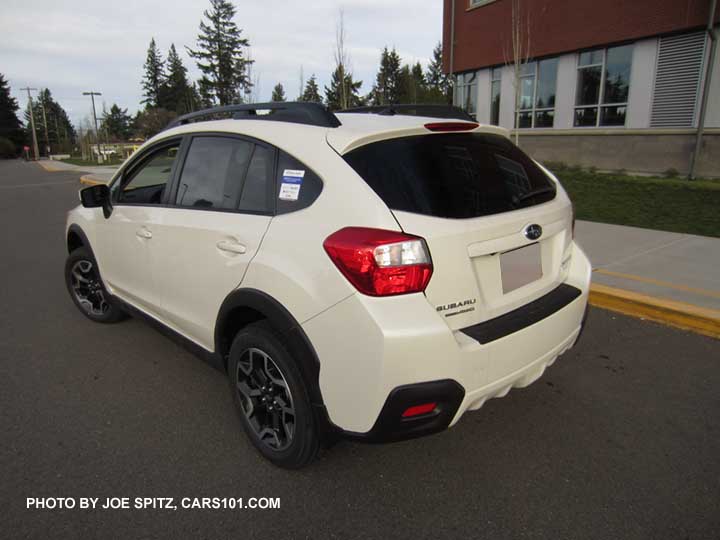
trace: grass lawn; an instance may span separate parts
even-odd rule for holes
[[[720,237],[720,180],[701,180],[689,181],[682,179],[640,177],[617,174],[598,173],[574,168],[553,168],[552,164],[547,164],[560,180],[574,203],[577,219],[692,234]]]
[[[70,158],[59,160],[65,163],[76,165],[87,166],[106,166],[119,165],[124,161],[121,159],[109,159],[102,163],[103,164],[98,164],[97,160],[84,160],[81,158],[74,158]]]

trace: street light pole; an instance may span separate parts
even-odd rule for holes
[[[20,90],[27,91],[29,104],[30,119],[32,132],[33,142],[33,147],[35,159],[36,161],[39,157],[39,152],[36,133],[34,119],[34,111],[32,102],[31,91],[35,91],[38,89],[34,88],[27,87]]]
[[[102,158],[100,150],[100,141],[97,121],[95,104],[94,100],[94,96],[99,96],[103,95],[99,92],[90,91],[88,92],[83,92],[83,95],[90,95],[92,102],[93,114],[95,129],[97,147],[98,155],[98,163],[102,163]]]

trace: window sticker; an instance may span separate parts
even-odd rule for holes
[[[279,194],[279,199],[283,200],[292,201],[298,200],[303,178],[305,174],[305,170],[299,170],[285,169],[283,172],[282,181]]]

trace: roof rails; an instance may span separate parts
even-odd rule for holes
[[[440,118],[457,119],[476,122],[472,116],[462,109],[455,106],[439,104],[394,104],[392,105],[384,105],[359,107],[341,110],[336,112],[343,113],[364,113],[384,115],[400,115],[419,116]]]
[[[178,117],[168,124],[165,129],[168,129],[202,119],[209,120],[228,119],[246,119],[279,121],[324,127],[337,127],[341,125],[337,117],[322,104],[311,102],[270,102],[266,103],[229,105],[205,109],[189,113]],[[266,114],[258,114],[258,111],[270,111]]]

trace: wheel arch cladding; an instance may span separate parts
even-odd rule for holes
[[[319,385],[319,374],[320,364],[317,354],[304,331],[289,311],[279,302],[269,295],[257,289],[246,288],[235,290],[227,296],[220,308],[215,327],[214,337],[216,354],[220,356],[226,371],[229,351],[235,335],[247,325],[262,320],[267,320],[280,335],[298,367],[309,396],[321,434],[326,441],[330,441],[336,437],[338,429],[332,425],[327,414]]]
[[[76,249],[83,246],[91,250],[90,245],[86,235],[79,226],[73,224],[69,228],[67,234],[66,241],[67,245],[68,253],[72,253]]]

